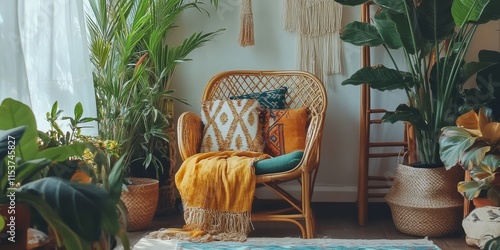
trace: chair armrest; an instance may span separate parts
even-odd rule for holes
[[[198,153],[201,145],[203,129],[203,124],[199,116],[193,112],[183,112],[178,119],[177,131],[178,145],[180,155],[183,161],[184,160],[193,155]]]
[[[311,172],[315,169],[319,167],[320,155],[320,148],[322,139],[323,115],[318,114],[312,118],[309,125],[306,137],[306,146],[304,152],[303,160],[302,162],[303,170],[307,172]]]

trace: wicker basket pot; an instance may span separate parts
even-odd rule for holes
[[[407,234],[419,236],[441,237],[455,233],[461,228],[463,212],[463,197],[457,192],[457,183],[463,179],[463,170],[457,167],[447,170],[443,167],[433,168],[417,168],[405,165],[399,164],[396,170],[393,184],[389,192],[385,198],[390,207],[394,223],[397,229],[402,232]]]
[[[127,231],[137,231],[145,229],[151,223],[157,208],[159,189],[159,180],[148,178],[129,178],[132,184],[127,186],[128,191],[122,191],[121,198],[127,208],[128,216]]]

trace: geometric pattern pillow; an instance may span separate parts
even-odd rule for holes
[[[225,100],[207,101],[202,103],[201,118],[204,124],[203,135],[200,152],[214,152],[232,150],[248,151],[263,152],[264,147],[261,127],[259,123],[259,114],[261,109],[258,101],[251,99],[242,99],[240,100]]]
[[[277,156],[289,153],[298,150],[305,150],[305,145],[308,116],[308,111],[307,107],[296,109],[272,110],[267,110],[264,117],[261,117],[261,122],[263,125],[264,143],[265,145],[264,152],[272,156]]]
[[[287,88],[288,87],[284,86],[280,88],[273,90],[248,94],[237,96],[230,97],[231,100],[242,99],[256,99],[260,104],[262,108],[267,109],[285,109],[286,107],[285,101],[286,97]]]

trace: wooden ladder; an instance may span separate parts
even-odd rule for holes
[[[378,114],[382,114],[388,111],[384,109],[371,108],[371,103],[370,88],[366,83],[361,86],[360,138],[359,157],[358,188],[357,204],[358,208],[358,221],[359,225],[365,225],[367,219],[368,209],[368,200],[371,198],[383,198],[387,194],[380,191],[391,187],[392,178],[388,178],[385,176],[373,176],[369,174],[369,160],[372,158],[377,158],[396,157],[401,156],[401,153],[371,153],[370,148],[393,147],[401,147],[408,148],[408,136],[406,127],[405,132],[404,141],[399,142],[374,142],[370,141],[370,133],[371,127],[382,123],[382,119],[373,119],[371,115]],[[362,67],[371,66],[370,46],[362,46]],[[370,22],[370,7],[373,3],[369,2],[362,5],[362,22]],[[377,190],[380,192],[369,192],[372,190]]]

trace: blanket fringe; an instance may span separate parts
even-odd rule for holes
[[[159,231],[151,232],[147,238],[172,239],[185,240],[197,242],[207,242],[215,240],[226,241],[246,241],[247,235],[251,229],[251,212],[236,213],[191,207],[187,207],[184,211],[185,226],[181,229],[177,228],[160,229]]]
[[[224,234],[232,238],[236,236],[239,239],[245,240],[247,235],[251,229],[251,213],[249,212],[237,213],[192,207],[185,207],[184,213],[184,217],[186,224],[184,228],[188,230],[201,230],[213,235],[215,234],[219,236]]]

